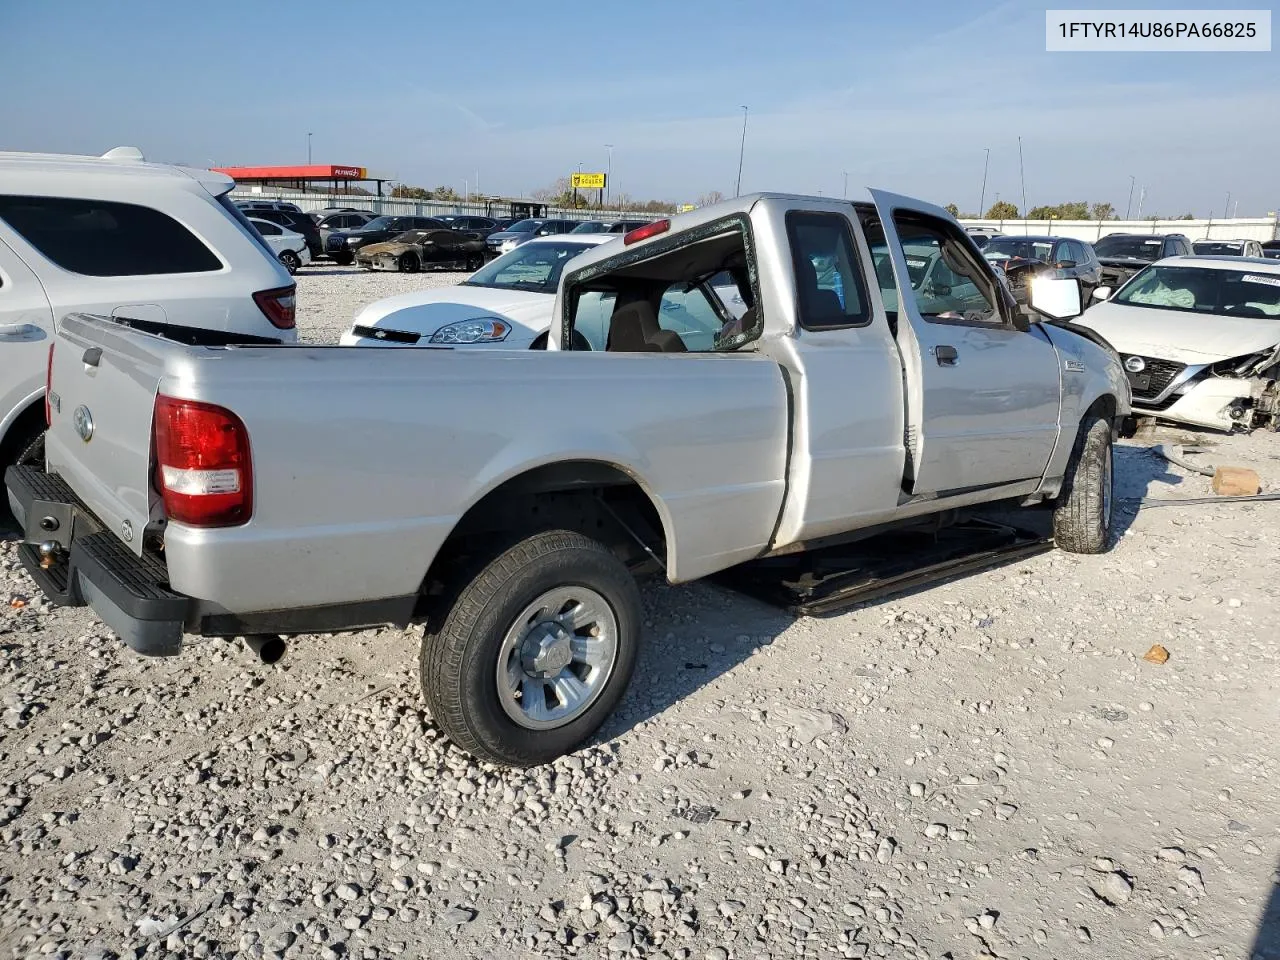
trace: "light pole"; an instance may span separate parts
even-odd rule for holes
[[[843,191],[842,198],[847,200],[848,178],[848,172],[844,170],[843,175]]]
[[[1128,221],[1131,209],[1133,192],[1136,180],[1136,176],[1132,175],[1130,176],[1131,182],[1128,200],[1127,202],[1125,220]]]
[[[984,218],[985,189],[987,184],[989,163],[990,148],[985,148],[984,169],[979,207],[976,215],[980,218]]]
[[[313,133],[308,131],[307,136],[307,162],[310,166],[312,162],[312,139]]]
[[[606,187],[607,205],[611,206],[612,178],[611,173],[613,144],[605,144],[608,154],[606,177]]]
[[[748,107],[742,104],[741,108],[744,112],[742,134],[740,146],[740,152],[738,173],[735,191],[735,197],[740,195],[741,178],[742,174],[745,145],[745,138],[747,126]]]
[[[1022,145],[1021,137],[1019,135],[1018,140],[1020,170],[1021,192],[1023,210],[1024,234],[1026,234],[1027,207],[1025,191],[1025,176],[1023,164]]]
[[[1231,193],[1228,191],[1226,198],[1226,203],[1224,206],[1224,219],[1228,218],[1229,214],[1230,207],[1231,201]]]

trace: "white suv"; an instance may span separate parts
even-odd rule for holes
[[[227,196],[234,184],[229,177],[208,171],[145,162],[136,148],[118,148],[101,157],[0,152],[0,474],[44,431],[45,419],[42,401],[53,322],[72,311],[127,317],[136,327],[198,343],[295,342],[295,287],[285,267]]]

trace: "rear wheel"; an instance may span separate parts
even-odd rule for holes
[[[465,269],[469,272],[473,272],[479,269],[484,263],[484,257],[480,254],[473,254],[468,256],[465,262]]]
[[[400,272],[409,273],[415,273],[419,271],[421,267],[421,262],[417,255],[412,253],[405,253],[399,257],[398,266]]]
[[[456,744],[479,759],[519,767],[548,763],[579,745],[598,729],[622,697],[634,667],[642,625],[638,587],[623,563],[602,544],[572,531],[556,530],[533,534],[498,554],[473,577],[456,589],[442,621],[424,636],[420,652],[420,681],[432,718]]]
[[[7,499],[3,494],[3,475],[9,466],[42,466],[44,462],[44,447],[45,425],[42,407],[38,405],[29,408],[17,418],[0,444],[0,523],[10,517]]]
[[[289,250],[285,250],[279,256],[279,260],[286,268],[291,275],[295,274],[302,264],[299,256],[296,252]]]
[[[1111,422],[1098,414],[1089,414],[1081,425],[1053,516],[1054,539],[1059,547],[1069,552],[1087,554],[1103,553],[1108,548],[1112,527],[1113,505],[1113,450]]]

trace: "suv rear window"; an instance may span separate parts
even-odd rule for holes
[[[63,269],[86,276],[128,276],[220,271],[223,263],[200,239],[171,217],[155,209],[139,205],[89,199],[0,195],[0,217],[47,259]]]

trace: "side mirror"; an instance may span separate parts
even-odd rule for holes
[[[1092,295],[1092,299],[1100,301],[1104,301],[1109,299],[1113,292],[1111,287],[1103,285],[1094,288]]]
[[[1030,279],[1029,306],[1035,312],[1051,320],[1069,320],[1079,316],[1082,312],[1082,300],[1081,285],[1078,279],[1070,278],[1055,278],[1044,276],[1037,276]]]

